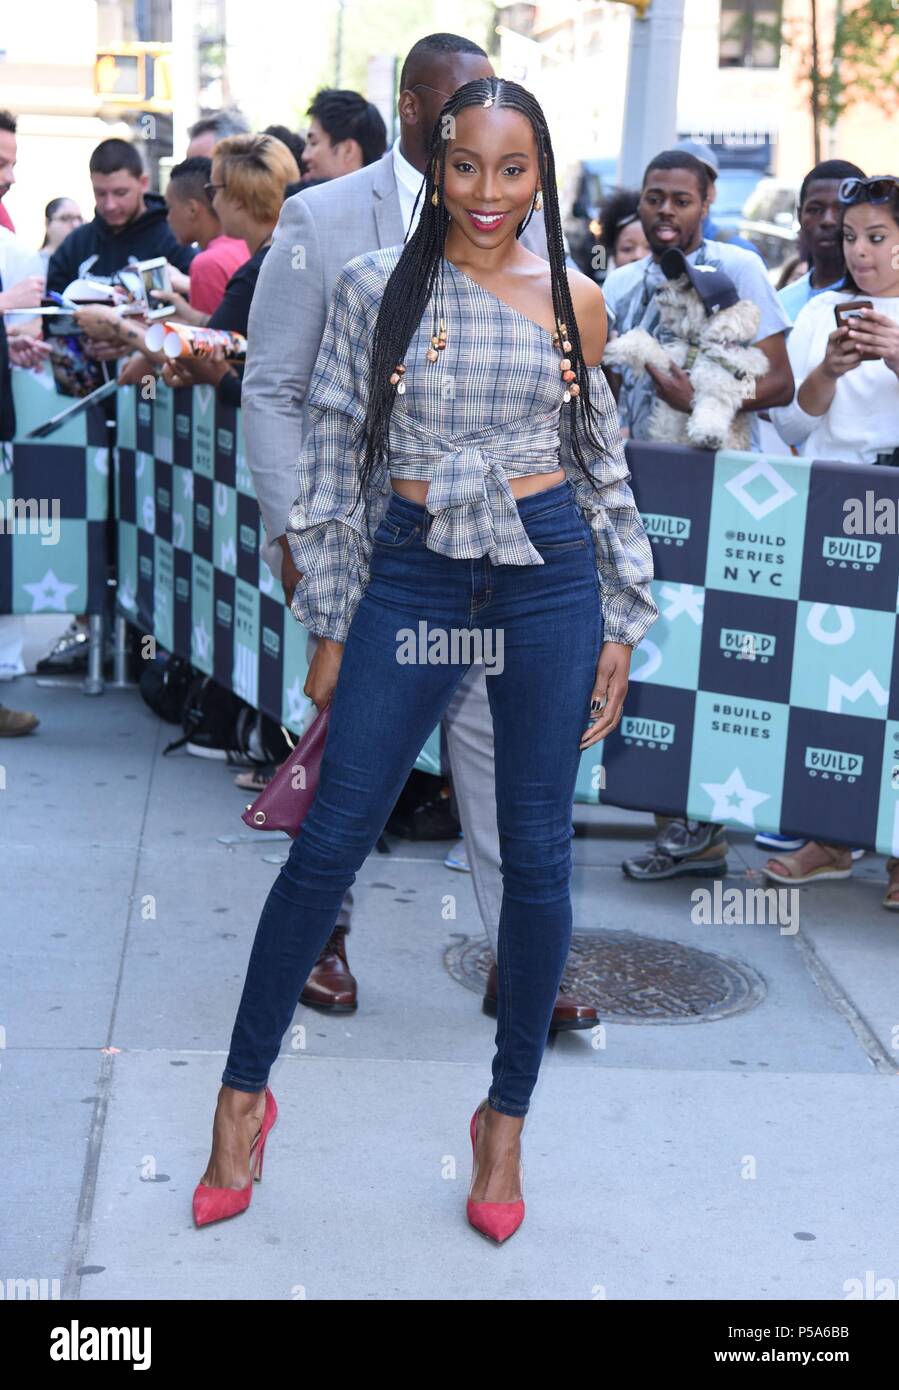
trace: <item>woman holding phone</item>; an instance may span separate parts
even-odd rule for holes
[[[792,404],[770,410],[772,421],[782,438],[806,457],[872,464],[899,460],[899,175],[844,179],[838,192],[843,209],[841,232],[846,271],[843,287],[816,295],[800,312],[786,342],[797,390]]]
[[[843,287],[818,294],[801,310],[786,344],[798,389],[792,405],[771,409],[772,421],[784,440],[809,458],[868,464],[899,464],[899,175],[844,179],[838,194],[843,207],[841,234],[846,273]],[[846,846],[809,841],[800,850],[769,859],[762,870],[770,881],[787,886],[851,877],[853,852]],[[887,860],[889,882],[883,906],[899,911],[899,857]]]
[[[495,733],[497,800],[503,883],[499,931],[497,1032],[491,1086],[468,1125],[475,1159],[466,1217],[477,1230],[500,1242],[521,1225],[520,1135],[537,1077],[571,935],[570,877],[573,794],[581,755],[620,721],[632,650],[655,620],[651,550],[630,489],[614,403],[600,366],[607,331],[602,291],[587,277],[566,268],[552,149],[543,111],[526,88],[493,77],[466,83],[447,100],[433,129],[419,225],[406,244],[351,259],[337,278],[309,396],[312,425],[303,442],[287,535],[300,575],[292,611],[319,638],[304,689],[320,709],[330,704],[330,722],[316,797],[264,906],[253,946],[215,1115],[212,1156],[193,1198],[198,1226],[244,1211],[276,1110],[267,1082],[309,970],[334,927],[344,892],[373,848],[426,737],[439,721],[473,658],[432,651],[431,642],[466,630],[502,641],[502,664],[486,678]],[[535,208],[544,206],[549,262],[527,251],[518,239]],[[424,627],[429,640],[411,661],[400,646]],[[401,1205],[397,1220],[415,1220]]]

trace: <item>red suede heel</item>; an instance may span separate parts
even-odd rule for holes
[[[261,1181],[265,1147],[268,1135],[274,1124],[278,1113],[275,1099],[270,1089],[265,1086],[266,1104],[261,1128],[250,1149],[250,1179],[243,1189],[221,1188],[198,1183],[193,1195],[193,1211],[195,1223],[198,1227],[235,1216],[245,1210],[250,1204],[254,1181]]]
[[[525,1212],[525,1205],[523,1199],[512,1202],[502,1203],[472,1200],[470,1194],[477,1168],[477,1118],[482,1106],[478,1106],[472,1117],[470,1129],[473,1157],[473,1168],[466,1213],[468,1221],[479,1232],[499,1244],[509,1238],[522,1224]],[[523,1178],[523,1168],[520,1164],[520,1173]]]

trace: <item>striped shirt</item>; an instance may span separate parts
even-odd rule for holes
[[[432,364],[425,357],[433,327],[430,305],[406,352],[405,393],[396,398],[390,421],[389,456],[369,490],[370,532],[358,500],[357,460],[362,458],[370,352],[382,292],[403,248],[393,247],[356,257],[338,275],[308,397],[309,423],[297,466],[298,493],[285,532],[301,578],[294,592],[292,611],[310,632],[343,642],[368,581],[372,534],[390,502],[390,476],[430,481],[425,505],[431,516],[423,539],[430,549],[454,558],[488,557],[495,564],[533,565],[545,562],[528,538],[507,479],[563,468],[591,529],[602,598],[605,640],[636,646],[659,614],[651,593],[653,556],[630,489],[614,401],[600,367],[585,369],[606,452],[588,462],[599,491],[584,477],[571,451],[568,407],[561,409],[564,386],[552,334],[445,261],[444,268],[446,347]]]

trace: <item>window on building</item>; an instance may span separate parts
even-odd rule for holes
[[[781,37],[781,6],[778,0],[721,0],[719,40],[719,67],[777,68],[779,64]]]

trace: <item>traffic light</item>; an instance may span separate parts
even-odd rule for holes
[[[95,63],[95,92],[105,104],[125,106],[160,111],[172,111],[171,44],[124,43],[98,51]]]

